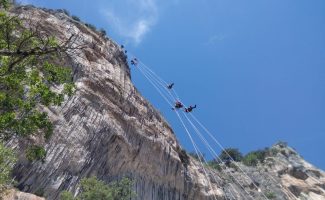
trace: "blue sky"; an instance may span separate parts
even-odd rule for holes
[[[224,146],[238,148],[244,153],[271,145],[280,140],[286,141],[306,159],[318,167],[325,169],[325,95],[325,1],[321,0],[306,1],[288,0],[253,0],[249,1],[231,0],[110,0],[75,1],[57,0],[29,0],[25,2],[50,8],[65,8],[85,21],[106,29],[109,36],[132,52],[167,81],[175,82],[175,87],[184,103],[198,105],[195,115],[211,130]],[[171,124],[183,146],[190,151],[193,149],[180,124],[168,105],[162,100],[137,69],[132,69],[132,78],[137,88],[147,98],[160,110]]]

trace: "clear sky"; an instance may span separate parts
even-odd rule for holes
[[[109,36],[135,54],[146,64],[167,81],[175,82],[175,86],[182,100],[189,104],[198,104],[198,109],[194,111],[197,117],[211,130],[224,146],[238,148],[244,153],[271,145],[280,140],[286,141],[306,159],[318,167],[325,169],[325,0],[306,1],[288,0],[199,0],[91,0],[28,0],[23,2],[50,8],[65,8],[85,21],[107,30]],[[137,70],[132,68],[132,78],[137,88],[147,98],[160,110],[171,124],[183,146],[191,152],[193,149],[181,126],[170,108]]]

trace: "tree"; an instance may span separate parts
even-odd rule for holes
[[[7,148],[0,142],[0,194],[10,185],[12,181],[11,174],[12,169],[16,161],[16,159],[15,155],[12,150]]]
[[[10,3],[10,1],[8,0],[0,0],[0,10],[2,8],[7,9],[9,7]]]
[[[128,178],[124,178],[117,182],[113,182],[109,184],[106,184],[102,181],[101,181],[94,177],[90,177],[92,178],[86,178],[81,180],[80,185],[81,190],[77,197],[74,198],[72,194],[69,192],[65,191],[61,193],[61,199],[64,200],[92,200],[96,199],[103,200],[127,200],[135,196],[135,194],[133,190],[132,189],[133,182],[129,179]]]
[[[29,161],[40,160],[44,161],[44,160],[46,156],[46,149],[45,151],[44,147],[36,145],[33,145],[29,147],[28,148],[26,152],[26,157]]]
[[[268,154],[269,150],[267,148],[263,150],[261,150],[253,151],[244,156],[242,160],[245,165],[250,166],[255,166],[260,162],[264,162],[265,158]]]
[[[33,134],[39,133],[48,139],[53,130],[52,125],[45,112],[40,111],[39,106],[61,105],[65,95],[72,95],[74,88],[71,70],[69,67],[61,66],[59,60],[61,60],[73,50],[84,47],[76,45],[72,46],[75,40],[76,35],[72,35],[69,39],[60,43],[52,36],[45,32],[40,30],[38,24],[29,23],[27,29],[25,26],[26,22],[13,15],[9,15],[4,11],[0,11],[0,139],[7,140],[14,136],[27,136]],[[52,89],[61,86],[64,88],[59,91]]]
[[[241,161],[243,157],[241,152],[236,148],[227,148],[225,149],[220,153],[219,158],[224,162],[226,162],[233,161],[233,160],[237,162]]]

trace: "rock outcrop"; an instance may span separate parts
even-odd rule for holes
[[[63,12],[36,8],[29,6],[24,6],[12,10],[23,18],[37,22],[42,29],[49,32],[62,41],[74,34],[79,36],[78,42],[85,44],[88,48],[80,49],[62,61],[73,68],[74,81],[77,87],[75,95],[65,100],[62,106],[45,109],[48,113],[55,126],[54,133],[49,141],[43,141],[35,137],[24,141],[14,140],[9,144],[18,151],[23,152],[27,143],[36,143],[45,145],[47,152],[47,156],[44,162],[39,161],[31,163],[27,161],[22,152],[14,172],[19,188],[23,191],[34,193],[40,193],[48,199],[59,199],[60,191],[67,190],[77,193],[79,181],[84,177],[95,176],[107,183],[125,176],[135,179],[134,189],[139,200],[177,200],[252,199],[325,199],[325,174],[306,162],[292,149],[286,146],[276,145],[277,154],[256,167],[248,167],[238,163],[240,169],[229,168],[218,171],[212,170],[208,171],[211,183],[204,177],[204,171],[196,160],[188,156],[181,148],[171,128],[161,115],[141,95],[132,84],[126,56],[121,48],[110,39],[87,27],[83,23],[73,20]]]
[[[3,199],[1,200],[44,200],[46,199],[37,196],[33,194],[26,193],[14,190],[9,190],[4,193],[5,196],[1,198]]]

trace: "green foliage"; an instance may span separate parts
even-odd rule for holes
[[[243,159],[243,163],[248,166],[255,166],[260,162],[264,162],[265,158],[268,153],[268,150],[266,149],[262,150],[253,151],[251,152],[246,155],[245,156]]]
[[[72,193],[71,193],[67,191],[63,191],[62,193],[61,191],[60,198],[62,200],[76,200],[79,198],[74,198]]]
[[[46,156],[46,150],[41,146],[33,145],[29,147],[26,152],[26,158],[30,161],[35,161],[40,160],[44,161],[44,160]]]
[[[275,199],[276,197],[276,195],[272,192],[268,192],[265,194],[268,199]]]
[[[72,95],[74,90],[74,85],[72,81],[72,76],[71,69],[66,67],[55,64],[57,60],[61,59],[60,55],[58,51],[60,47],[55,38],[44,34],[36,29],[26,28],[22,25],[24,23],[18,17],[10,16],[5,12],[0,12],[0,139],[8,140],[13,136],[27,136],[33,134],[39,133],[45,136],[45,138],[49,138],[53,130],[52,125],[46,113],[36,109],[38,105],[48,106],[55,105],[60,105],[64,99],[64,95]],[[52,87],[62,85],[64,89],[60,92],[54,91]]]
[[[12,150],[7,148],[0,142],[0,194],[12,183],[11,172],[13,167],[16,162],[16,157],[13,151]]]
[[[136,193],[132,190],[133,182],[128,178],[124,178],[119,181],[111,183],[110,186],[112,190],[112,192],[113,200],[127,200],[131,198],[136,196]]]
[[[81,21],[79,17],[74,15],[72,15],[71,18],[76,21],[80,22]]]
[[[222,168],[220,164],[220,163],[214,160],[210,161],[207,163],[207,166],[213,169],[220,171],[222,170]]]
[[[99,30],[99,31],[102,36],[106,36],[107,34],[106,30],[102,28]]]
[[[64,9],[57,9],[58,12],[61,12],[67,15],[68,16],[70,16],[70,14],[68,10]]]
[[[247,165],[248,166],[256,166],[259,162],[262,163],[264,162],[267,156],[275,156],[278,152],[278,150],[274,148],[264,148],[266,149],[254,151],[250,152],[244,156],[243,161],[242,159],[243,164]]]
[[[255,153],[255,152],[252,152],[248,153],[248,154],[244,156],[243,161],[244,164],[248,166],[255,166],[257,165],[259,161],[258,154]]]
[[[96,26],[92,25],[93,24],[86,23],[85,26],[86,26],[92,30],[95,31],[97,30]]]
[[[132,188],[133,183],[130,179],[126,178],[121,179],[120,181],[111,183],[107,185],[102,181],[99,180],[94,177],[90,177],[92,178],[88,178],[82,179],[80,183],[81,187],[81,191],[79,195],[75,198],[73,196],[70,192],[65,191],[61,193],[61,200],[92,200],[96,199],[105,200],[127,200],[135,196],[135,194]]]
[[[0,0],[0,8],[8,9],[10,5],[10,1],[8,0]]]
[[[219,156],[220,159],[224,162],[232,161],[233,160],[237,162],[240,162],[241,161],[243,157],[241,152],[236,148],[227,148],[221,152]]]
[[[203,155],[201,154],[199,155],[195,153],[197,152],[191,152],[187,154],[192,157],[198,161],[202,160],[200,161],[204,162],[204,158],[205,160],[204,155],[203,153]]]
[[[81,187],[82,193],[81,191],[80,199],[84,200],[101,199],[112,199],[112,191],[110,187],[103,182],[99,180],[98,180],[94,177],[90,178],[81,180]]]

